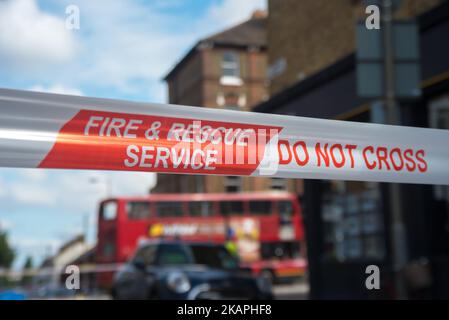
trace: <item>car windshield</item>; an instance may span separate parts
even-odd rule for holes
[[[232,256],[224,247],[216,246],[195,245],[191,245],[190,247],[196,264],[206,265],[213,268],[226,269],[234,269],[238,268],[238,263],[237,259]]]
[[[180,265],[189,264],[193,263],[193,258],[186,249],[182,245],[172,244],[166,244],[160,246],[159,250],[158,259],[158,265]]]

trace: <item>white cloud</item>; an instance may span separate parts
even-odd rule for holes
[[[12,181],[8,181],[4,177],[2,180],[5,187],[4,191],[0,196],[0,200],[6,201],[18,207],[31,205],[49,209],[56,208],[62,212],[71,213],[78,212],[82,214],[95,211],[100,200],[108,196],[143,195],[148,194],[150,189],[155,185],[155,173],[129,172],[113,172],[62,170],[28,169],[12,169],[18,173],[17,178]]]
[[[16,0],[12,1],[0,1],[0,59],[4,68],[8,67],[28,72],[32,72],[38,70],[45,70],[48,66],[63,63],[69,61],[73,56],[76,50],[76,44],[72,33],[66,29],[63,19],[51,15],[43,12],[37,7],[35,0]]]
[[[143,92],[149,92],[148,88],[153,87],[153,92],[160,92],[162,87],[161,78],[176,58],[178,53],[189,45],[189,39],[182,32],[175,32],[167,31],[171,23],[176,22],[176,18],[159,12],[153,8],[141,2],[132,2],[120,0],[106,2],[102,1],[82,1],[78,1],[81,13],[82,46],[84,50],[78,62],[77,72],[72,74],[82,82],[91,82],[97,84],[119,88],[123,93],[128,94]],[[158,93],[156,98],[162,97]]]
[[[0,217],[0,231],[5,230],[9,230],[14,227],[14,223],[13,223],[9,220],[5,219],[1,219]]]
[[[21,172],[21,176],[27,179],[34,181],[43,181],[47,176],[46,172],[42,170],[28,169],[22,169]]]
[[[46,188],[30,182],[25,185],[21,183],[15,183],[10,186],[9,194],[10,200],[13,200],[23,205],[55,205],[55,199],[51,195],[46,189]]]
[[[6,189],[8,185],[8,182],[3,180],[1,176],[0,177],[0,198],[5,197],[7,193],[6,194]]]
[[[254,9],[266,7],[265,0],[225,0],[218,2],[204,2],[211,6],[200,16],[195,19],[170,13],[170,8],[178,8],[187,5],[178,0],[146,2],[140,1],[110,0],[66,0],[57,3],[61,7],[52,15],[37,6],[36,0],[10,0],[5,2],[0,2],[0,58],[0,66],[4,65],[27,71],[26,78],[38,83],[57,83],[62,89],[37,86],[34,90],[56,92],[61,91],[65,92],[91,86],[101,89],[101,96],[108,96],[106,89],[111,91],[113,97],[130,96],[148,97],[153,102],[166,102],[166,89],[161,79],[191,46],[201,37],[207,36],[248,18]],[[80,10],[80,30],[71,31],[64,28],[64,5],[76,4]],[[29,72],[35,69],[42,69],[46,72],[37,73]]]
[[[40,265],[43,259],[47,256],[55,253],[58,249],[63,243],[63,241],[57,238],[53,237],[47,237],[45,238],[29,236],[19,236],[11,239],[11,244],[13,248],[17,250],[18,255],[14,260],[12,268],[15,270],[21,269],[24,263],[26,258],[29,256],[33,257],[34,266]]]
[[[78,88],[89,88],[94,93],[98,88],[103,96],[113,95],[117,97],[137,95],[147,97],[155,102],[165,102],[166,90],[160,80],[189,48],[202,38],[248,18],[254,9],[266,8],[265,0],[225,0],[213,3],[205,14],[194,19],[170,14],[166,7],[186,6],[179,0],[149,2],[117,0],[111,1],[72,0],[58,1],[58,5],[75,4],[79,6],[81,15],[81,30],[74,32],[64,28],[64,10],[52,14],[37,5],[36,0],[0,0],[0,67],[3,77],[19,78],[26,88],[38,91],[71,94],[84,94]],[[27,215],[33,215],[37,211],[58,212],[59,216],[89,213],[91,227],[96,221],[95,214],[99,201],[107,196],[107,184],[111,185],[112,195],[144,195],[155,184],[155,174],[143,173],[23,169],[11,169],[7,172],[0,170],[0,202],[12,212],[22,212]],[[16,244],[22,247],[30,247],[37,242],[47,242],[52,246],[59,245],[62,240],[35,238],[16,239]],[[80,230],[79,225],[67,226],[63,223],[60,228],[70,233]],[[92,176],[97,177],[97,183],[88,182]],[[19,229],[11,235],[21,233]]]
[[[37,248],[41,249],[46,250],[51,248],[54,251],[61,243],[61,241],[56,238],[37,238],[26,236],[28,237],[18,237],[12,240],[11,242],[13,247],[17,247],[26,248],[33,251]]]
[[[53,84],[53,85],[46,87],[45,87],[41,85],[35,85],[28,89],[34,91],[60,94],[73,95],[82,96],[83,94],[79,89],[67,87],[61,84]]]

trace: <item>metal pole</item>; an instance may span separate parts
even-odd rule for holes
[[[394,273],[395,287],[398,299],[407,299],[407,293],[405,281],[402,271],[407,262],[407,249],[405,229],[403,220],[400,187],[397,183],[389,183],[390,199],[391,233],[392,259]],[[396,104],[395,87],[394,58],[394,49],[393,28],[392,24],[393,16],[392,0],[383,0],[383,23],[385,70],[385,100],[387,119],[387,123],[393,125],[400,125],[400,119],[399,111]]]
[[[85,243],[87,244],[88,239],[89,225],[89,214],[87,213],[85,213],[83,218],[84,230]]]

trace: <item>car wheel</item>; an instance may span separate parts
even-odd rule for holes
[[[110,294],[113,300],[118,300],[118,297],[117,292],[115,288],[112,288],[110,292]]]
[[[112,288],[110,294],[111,292],[111,296],[112,300],[120,300],[120,298],[116,288]]]

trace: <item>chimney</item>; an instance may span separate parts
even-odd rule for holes
[[[266,18],[267,16],[267,12],[263,10],[256,10],[252,13],[251,18],[252,19],[259,19]]]

